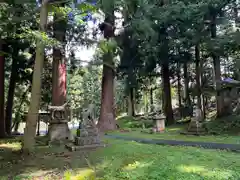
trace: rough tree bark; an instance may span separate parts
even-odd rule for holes
[[[206,102],[205,98],[206,100],[204,93],[204,66],[205,58],[204,60],[203,55],[201,59],[200,57],[200,64],[201,74],[200,72],[201,79],[200,77],[201,81],[201,86],[202,90],[201,97],[202,107],[203,115],[203,119],[207,118],[206,117],[206,106],[207,106]],[[204,53],[202,49],[200,49],[201,54],[202,54]]]
[[[4,101],[5,97],[4,94],[5,82],[4,84],[5,76],[5,59],[3,53],[3,47],[2,49],[3,45],[1,39],[0,41],[0,138],[2,138],[6,137],[5,125],[4,110]]]
[[[22,106],[30,89],[31,86],[29,86],[26,91],[22,94],[20,101],[20,104],[18,108],[17,113],[15,117],[14,123],[11,128],[12,130],[14,127],[14,133],[18,133],[18,129],[20,124],[20,117]]]
[[[191,106],[191,102],[189,90],[189,83],[188,68],[188,63],[186,62],[183,63],[184,80],[184,102],[186,107],[190,108]]]
[[[215,81],[216,87],[216,95],[217,113],[217,117],[219,117],[223,116],[224,110],[223,101],[223,97],[221,95],[221,72],[220,59],[219,55],[218,55],[214,52],[213,51],[212,56],[214,68]],[[211,36],[214,40],[217,36],[216,17],[216,15],[214,12],[211,17]]]
[[[100,118],[98,123],[98,127],[102,132],[116,129],[116,122],[114,116],[114,95],[113,91],[114,85],[114,73],[113,66],[114,68],[113,55],[110,53],[106,53],[103,57],[103,65],[102,86],[101,103],[100,114]],[[114,13],[114,1],[112,1],[108,7],[109,7],[105,14],[106,15],[104,23],[101,24],[100,29],[104,34],[104,38],[108,40],[114,37],[114,26],[115,22]]]
[[[198,43],[196,46],[195,44],[195,53],[196,69],[196,83],[197,99],[197,107],[199,112],[201,113],[199,117],[203,118],[202,113],[202,104],[201,97],[202,93],[201,82],[201,73],[200,58],[200,48]],[[204,119],[199,119],[197,120],[201,121]]]
[[[167,63],[163,63],[162,67],[163,83],[163,96],[164,102],[163,100],[164,108],[164,113],[166,117],[166,123],[169,125],[174,124],[174,120],[172,106],[171,94],[171,90],[169,74],[169,64]]]
[[[177,83],[178,93],[178,97],[179,111],[181,118],[182,116],[182,104],[181,89],[181,78],[180,73],[181,75],[181,69],[179,61],[177,64]]]
[[[9,86],[7,100],[6,110],[5,115],[5,121],[6,133],[9,135],[11,135],[12,119],[12,114],[13,104],[15,88],[16,84],[17,76],[18,76],[17,71],[17,59],[16,59],[18,55],[19,49],[15,49],[12,56],[13,58],[11,73],[10,81]]]
[[[24,131],[23,145],[22,149],[24,153],[29,153],[33,151],[34,149],[35,142],[36,128],[38,116],[39,107],[41,96],[41,77],[43,68],[44,60],[44,55],[45,47],[44,43],[40,40],[37,41],[36,50],[36,55],[34,67],[31,96],[30,104],[25,128]],[[47,6],[48,0],[43,0],[40,12],[40,30],[45,32],[45,28],[47,24],[48,13],[48,9]]]
[[[134,99],[133,95],[134,96],[133,88],[131,88],[129,89],[128,102],[128,116],[134,116],[135,114]]]
[[[152,113],[154,110],[154,103],[153,92],[153,88],[150,88],[150,109]]]
[[[54,34],[54,38],[63,44],[62,46],[53,48],[53,60],[52,67],[53,65],[52,76],[52,105],[56,106],[60,106],[64,104],[66,101],[66,70],[65,49],[65,37],[67,25],[67,20],[63,17],[65,16],[61,12],[57,12],[54,16],[53,30]],[[64,4],[59,5],[64,7]]]

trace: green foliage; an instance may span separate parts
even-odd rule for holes
[[[120,127],[121,128],[127,128],[131,129],[140,128],[149,128],[153,127],[154,124],[152,120],[146,120],[139,118],[137,118],[125,116],[124,117],[118,118],[117,123]]]
[[[68,92],[69,98],[71,101],[72,107],[75,108],[82,107],[86,107],[90,104],[94,104],[96,108],[97,114],[99,114],[100,110],[101,87],[101,74],[102,70],[101,67],[91,66],[89,67],[81,67],[74,72],[73,74],[69,74],[68,76],[69,82]]]
[[[110,140],[107,142],[111,145],[96,154],[99,156],[104,155],[104,162],[100,164],[103,175],[100,179],[104,180],[137,179],[161,179],[166,180],[171,179],[190,180],[193,178],[197,180],[205,179],[208,180],[212,180],[216,179],[223,180],[227,178],[230,179],[238,179],[239,175],[237,162],[235,158],[238,156],[237,154],[224,152],[192,148],[180,147],[175,147],[152,145],[146,145],[133,142],[125,142],[118,140],[114,141]],[[221,163],[223,160],[225,163]],[[219,166],[220,164],[224,166]]]
[[[240,116],[229,116],[222,118],[214,119],[205,123],[205,126],[209,133],[212,134],[218,134],[216,135],[225,134],[235,134],[239,132],[240,130]]]

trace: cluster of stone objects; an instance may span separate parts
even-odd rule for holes
[[[98,129],[94,120],[94,116],[93,109],[89,104],[89,107],[87,109],[79,109],[80,112],[82,110],[82,113],[77,112],[80,116],[77,118],[80,119],[79,126],[77,130],[76,137],[74,138],[74,142],[75,143],[66,145],[67,148],[71,151],[81,150],[88,149],[95,149],[99,147],[103,147],[104,146],[101,142],[100,138],[100,134]]]
[[[80,122],[79,127],[77,131],[78,132],[76,137],[75,138],[75,142],[74,142],[76,146],[97,146],[101,144],[99,132],[93,119],[91,113],[88,109],[85,109],[83,113],[83,121]]]

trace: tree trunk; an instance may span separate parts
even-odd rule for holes
[[[180,63],[177,63],[178,68],[176,69],[178,69],[177,72],[177,83],[178,93],[178,97],[179,111],[181,118],[182,116],[182,104],[181,89],[181,75],[180,77],[181,70]]]
[[[152,113],[154,110],[154,103],[153,94],[153,90],[154,89],[150,88],[150,109]]]
[[[38,117],[39,106],[41,97],[41,79],[44,61],[44,53],[45,47],[44,43],[39,40],[37,41],[36,50],[36,55],[34,68],[32,84],[31,98],[30,103],[25,130],[24,128],[23,148],[23,152],[28,153],[32,152],[34,149],[35,142],[36,128]],[[47,24],[48,13],[48,9],[47,4],[48,0],[43,0],[40,12],[40,30],[45,32],[45,28]]]
[[[184,62],[183,66],[184,78],[184,100],[185,106],[189,108],[191,107],[191,103],[189,89],[189,81],[188,70],[188,66],[187,62]]]
[[[197,100],[197,106],[198,112],[201,113],[201,114],[199,114],[199,117],[203,118],[202,117],[202,105],[201,98],[202,93],[201,86],[201,73],[202,69],[201,71],[200,60],[200,48],[198,43],[195,47],[195,53],[196,69],[196,84]],[[197,120],[202,121],[203,119],[199,119]]]
[[[114,116],[114,95],[113,91],[114,85],[114,65],[113,56],[114,56],[112,52],[107,52],[103,57],[103,65],[102,86],[101,103],[100,114],[100,118],[98,123],[98,127],[102,132],[116,129],[116,122]],[[114,15],[114,1],[111,1],[108,10],[106,10],[105,15],[106,15],[104,23],[102,24],[100,29],[102,30],[104,34],[104,38],[108,40],[114,37],[114,26],[115,22]]]
[[[163,83],[163,91],[164,107],[164,113],[166,117],[166,123],[169,125],[174,124],[173,112],[172,108],[171,91],[170,83],[169,72],[169,64],[165,62],[166,63],[163,63],[162,67]]]
[[[59,12],[55,14],[53,26],[54,38],[63,44],[62,46],[55,48],[53,48],[53,61],[52,68],[53,66],[52,73],[52,105],[56,106],[60,106],[64,104],[66,101],[66,70],[65,49],[65,37],[67,25],[67,22],[64,16],[65,15],[60,12]],[[59,5],[64,7],[64,4]]]
[[[214,51],[212,54],[213,63],[214,67],[214,71],[216,87],[216,95],[217,113],[217,117],[221,117],[223,114],[224,113],[223,98],[221,95],[221,72],[220,59],[219,55],[217,55]],[[211,36],[214,40],[217,36],[216,19],[216,15],[212,15],[211,24]]]
[[[5,125],[4,110],[4,104],[5,98],[4,94],[5,82],[4,84],[5,78],[5,59],[3,53],[3,48],[2,48],[3,46],[1,40],[0,41],[0,138],[2,138],[6,137]]]
[[[204,71],[203,66],[204,68],[204,63],[205,59],[201,58],[200,59],[200,66],[201,72],[200,74],[201,78],[200,76],[201,82],[200,81],[202,90],[201,97],[202,107],[203,119],[207,118],[206,117],[206,104],[204,92],[203,89],[204,91],[203,77],[204,79]],[[202,50],[201,53],[203,53]]]
[[[18,74],[17,73],[17,59],[16,59],[18,55],[19,50],[17,49],[15,49],[13,53],[13,59],[11,73],[10,81],[9,85],[8,94],[7,102],[5,115],[6,133],[9,135],[11,135],[12,119],[12,113],[13,107],[14,95],[16,83]]]
[[[128,116],[134,116],[135,115],[134,104],[134,95],[133,88],[130,88],[128,98]]]
[[[18,108],[17,113],[15,117],[14,123],[11,128],[12,130],[14,127],[14,132],[17,132],[19,127],[20,121],[20,117],[22,106],[26,98],[27,94],[29,91],[31,86],[29,86],[26,91],[22,94],[20,101],[20,104]]]
[[[116,124],[113,111],[113,104],[114,100],[113,95],[113,85],[114,73],[112,68],[108,66],[104,65],[103,68],[102,87],[101,107],[100,112],[100,119],[98,125],[99,128],[102,132],[110,130],[114,130],[116,128]]]

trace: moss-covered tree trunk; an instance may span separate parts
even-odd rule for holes
[[[32,152],[34,149],[35,142],[36,128],[38,117],[39,106],[41,97],[41,79],[44,61],[44,57],[45,47],[44,43],[40,39],[37,41],[36,48],[36,56],[35,60],[33,76],[32,83],[32,87],[30,104],[26,122],[26,126],[24,130],[23,147],[23,152],[28,153]],[[48,0],[43,0],[40,12],[40,30],[45,32],[45,28],[47,24],[48,12],[47,4]]]
[[[1,40],[0,41],[0,138],[6,137],[5,125],[4,110],[5,95],[4,91],[5,85],[4,80],[5,82],[5,59],[3,53],[3,44]]]

